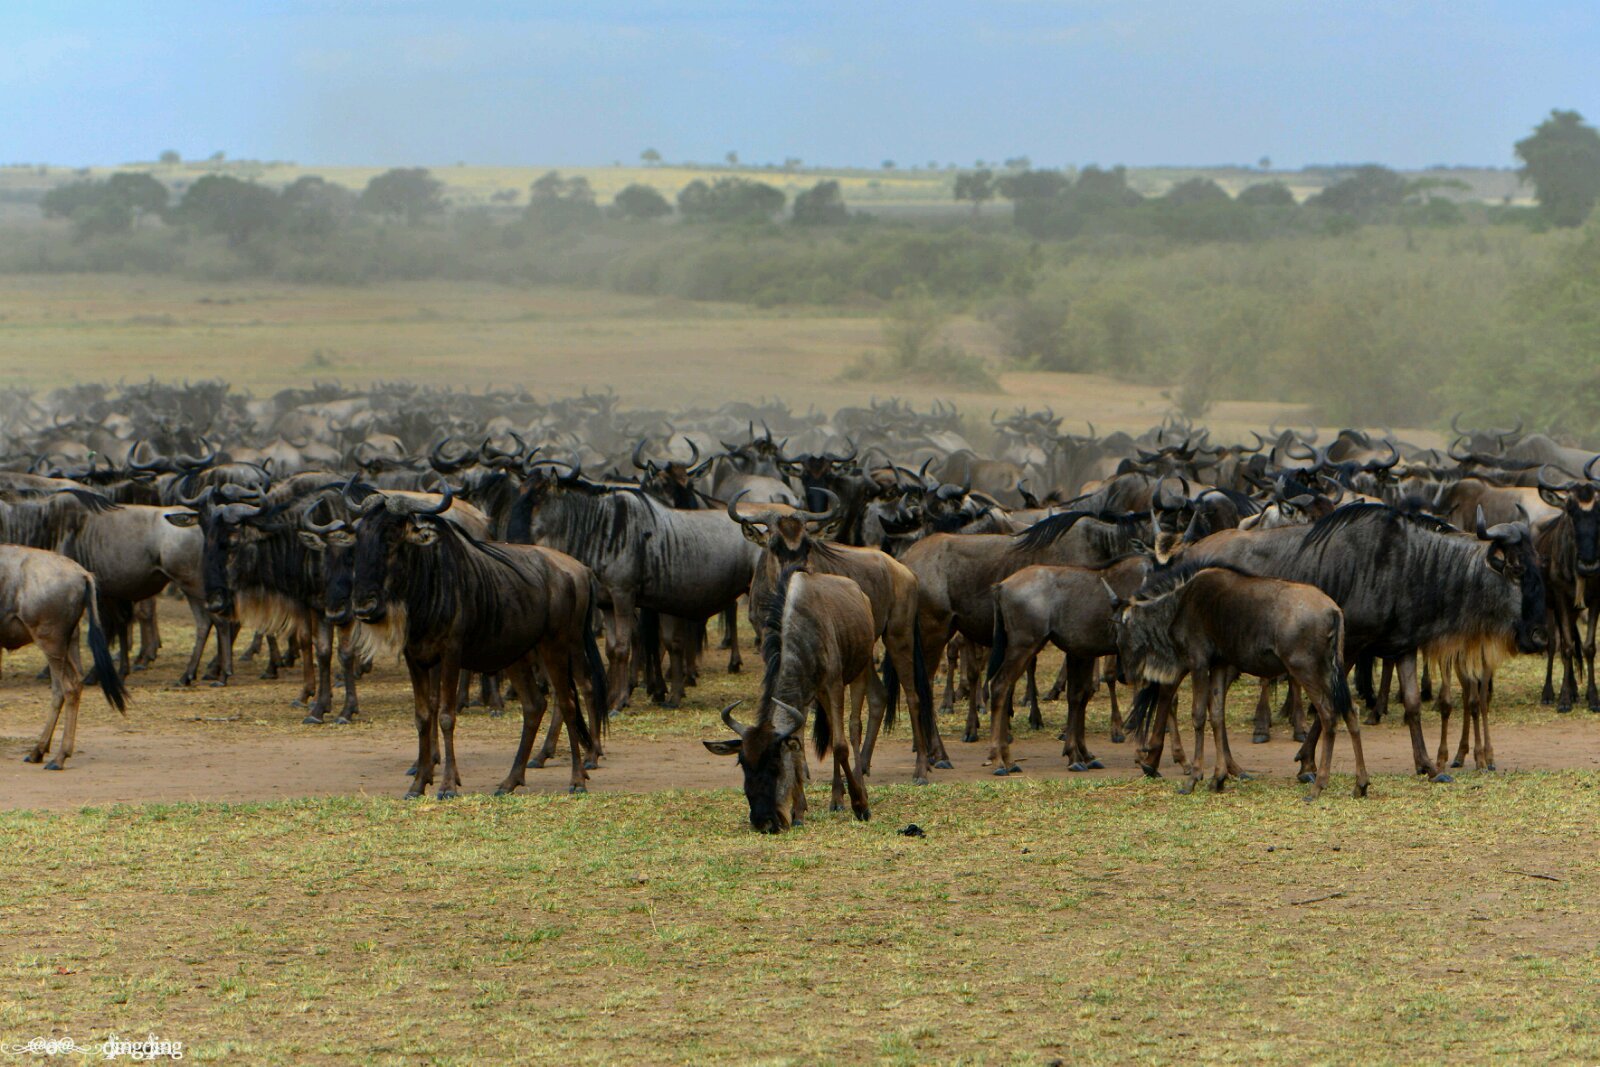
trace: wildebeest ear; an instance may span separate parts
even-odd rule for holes
[[[1486,554],[1485,561],[1490,568],[1500,574],[1504,574],[1507,567],[1507,557],[1498,544],[1492,544]]]
[[[327,546],[321,534],[306,530],[297,531],[301,543],[312,551],[321,552],[325,550]]]
[[[408,542],[415,545],[424,546],[435,544],[439,537],[439,531],[433,523],[414,518],[408,523],[405,537]]]
[[[199,524],[199,514],[192,512],[185,511],[163,513],[163,518],[173,526],[181,528],[190,528]]]
[[[742,739],[736,738],[730,740],[718,741],[702,741],[705,748],[713,754],[724,756],[731,756],[738,755],[742,747]]]
[[[767,544],[767,538],[765,532],[758,527],[753,525],[747,525],[741,524],[741,528],[743,535],[747,540],[756,545],[764,548]]]
[[[349,530],[340,529],[329,533],[325,535],[326,541],[329,545],[336,547],[349,547],[354,545],[357,539],[355,533]]]
[[[1539,497],[1547,504],[1556,508],[1562,508],[1565,504],[1565,493],[1542,486],[1538,490]]]

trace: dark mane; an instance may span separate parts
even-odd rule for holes
[[[1112,512],[1068,511],[1044,518],[1013,536],[1013,546],[1020,551],[1030,551],[1050,546],[1064,536],[1083,519],[1091,519],[1103,524],[1112,525],[1118,528],[1118,532],[1135,532],[1149,519],[1143,512],[1121,514]]]
[[[770,715],[771,703],[781,671],[781,656],[783,640],[782,624],[787,603],[790,582],[794,574],[803,570],[803,562],[784,566],[772,590],[765,595],[759,605],[765,629],[762,646],[762,654],[766,664],[758,709],[763,719]]]
[[[1201,561],[1180,562],[1168,567],[1155,569],[1148,574],[1135,595],[1138,600],[1154,600],[1177,591],[1206,569],[1228,571],[1243,577],[1252,578],[1259,576],[1231,564]]]
[[[1401,511],[1386,504],[1360,502],[1343,505],[1310,526],[1302,544],[1302,550],[1324,545],[1337,533],[1350,527],[1366,523],[1385,523],[1392,527],[1405,523],[1436,533],[1458,532],[1450,524],[1426,514]]]

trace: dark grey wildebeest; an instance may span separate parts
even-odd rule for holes
[[[39,739],[24,761],[39,764],[50,750],[57,722],[65,710],[61,749],[45,768],[60,771],[74,752],[77,720],[83,680],[78,643],[80,620],[88,614],[88,642],[101,690],[108,702],[120,712],[126,709],[126,695],[121,675],[113,663],[98,611],[96,580],[87,569],[55,552],[14,545],[0,545],[0,647],[8,651],[36,643],[46,658],[51,678],[52,700]]]

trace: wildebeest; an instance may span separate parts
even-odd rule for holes
[[[1547,652],[1547,667],[1542,702],[1556,704],[1558,712],[1570,711],[1577,694],[1577,675],[1587,673],[1587,705],[1591,711],[1600,711],[1600,698],[1595,679],[1595,624],[1600,615],[1600,489],[1591,479],[1594,459],[1584,466],[1584,480],[1549,481],[1544,468],[1539,473],[1540,495],[1548,505],[1561,509],[1558,517],[1537,529],[1536,542],[1548,589],[1547,601],[1555,626],[1555,638]],[[1559,650],[1563,663],[1563,680],[1558,698],[1552,687],[1553,659]],[[1579,621],[1586,612],[1588,617],[1587,636],[1580,641]]]
[[[0,545],[0,647],[8,651],[36,643],[47,660],[53,694],[42,732],[24,762],[41,763],[50,750],[57,723],[64,709],[65,715],[61,748],[45,769],[61,770],[75,751],[75,736],[83,680],[78,643],[80,620],[88,614],[88,642],[101,690],[108,702],[120,712],[126,712],[126,694],[121,676],[112,659],[100,618],[95,578],[87,569],[57,553],[22,546]]]
[[[1309,799],[1314,799],[1326,786],[1330,774],[1335,716],[1345,719],[1358,768],[1354,795],[1364,796],[1369,786],[1357,720],[1345,676],[1343,614],[1331,598],[1313,586],[1251,575],[1226,566],[1188,564],[1152,577],[1117,615],[1117,638],[1127,672],[1155,682],[1173,685],[1188,673],[1193,687],[1194,755],[1184,792],[1190,792],[1203,773],[1205,723],[1209,717],[1215,746],[1213,788],[1221,792],[1229,773],[1238,774],[1227,743],[1225,708],[1227,689],[1239,672],[1264,678],[1288,675],[1300,684],[1318,711],[1322,742]],[[1158,738],[1164,725],[1159,719],[1151,732]]]
[[[812,738],[819,760],[831,751],[834,765],[832,810],[841,810],[846,787],[855,818],[866,821],[870,816],[867,793],[852,761],[846,722],[846,690],[853,704],[860,705],[872,670],[872,649],[875,642],[872,609],[860,587],[848,578],[807,572],[793,567],[785,569],[768,600],[765,646],[766,669],[755,724],[746,727],[732,716],[733,704],[723,710],[723,719],[736,736],[731,740],[703,742],[714,754],[738,756],[753,828],[765,833],[780,833],[805,815],[804,783],[806,774],[801,738],[807,708],[816,705]]]
[[[1344,613],[1347,662],[1364,653],[1398,661],[1401,691],[1416,769],[1438,782],[1452,780],[1435,765],[1421,734],[1417,655],[1436,661],[1459,660],[1475,671],[1489,669],[1514,652],[1542,652],[1546,638],[1544,585],[1528,528],[1520,522],[1487,527],[1479,511],[1475,538],[1425,515],[1403,512],[1383,504],[1349,504],[1310,526],[1257,531],[1222,531],[1189,548],[1185,561],[1232,565],[1248,573],[1314,585],[1329,595]]]
[[[800,568],[814,574],[833,574],[851,579],[866,593],[873,615],[873,633],[885,643],[883,692],[874,691],[873,708],[860,754],[861,774],[868,775],[881,718],[887,717],[890,725],[902,686],[913,715],[914,782],[927,782],[931,766],[950,767],[934,719],[931,686],[917,622],[917,579],[906,566],[877,549],[842,545],[821,540],[820,533],[838,519],[837,498],[826,512],[782,511],[767,508],[748,513],[740,508],[740,497],[727,505],[727,512],[763,550],[757,564],[749,595],[758,606],[775,591],[785,569]]]
[[[596,641],[596,589],[592,574],[575,560],[543,547],[478,541],[441,516],[451,505],[449,486],[435,506],[375,493],[364,502],[354,550],[353,604],[357,618],[382,641],[402,652],[411,679],[418,747],[415,777],[406,796],[419,796],[433,780],[435,735],[442,737],[443,761],[438,796],[456,796],[460,786],[453,738],[462,671],[507,672],[523,705],[523,730],[511,769],[496,791],[504,794],[520,786],[546,705],[531,671],[537,654],[569,737],[572,758],[569,792],[584,792],[587,779],[581,747],[593,747],[593,738],[580,713],[574,672],[588,673],[590,699],[603,725],[608,705],[605,676]]]

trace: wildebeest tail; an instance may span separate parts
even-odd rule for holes
[[[598,583],[591,577],[589,603],[584,624],[583,651],[590,678],[593,715],[598,731],[603,735],[608,732],[610,710],[607,684],[606,669],[601,657],[597,640],[597,631],[599,626],[597,602],[599,595]]]
[[[106,700],[121,713],[126,713],[127,694],[124,682],[113,658],[101,623],[96,582],[91,575],[86,580],[86,593],[88,624],[88,642],[99,686]]]
[[[832,741],[830,720],[819,700],[814,703],[812,734],[815,754],[819,760],[825,758],[832,748]]]
[[[1144,734],[1149,717],[1159,698],[1161,686],[1156,682],[1150,682],[1140,688],[1136,695],[1125,724],[1125,729],[1130,733]]]
[[[1352,700],[1343,660],[1344,625],[1342,618],[1331,634],[1329,641],[1328,659],[1331,675],[1329,691],[1334,716],[1342,716],[1350,714],[1352,710]],[[1358,665],[1357,674],[1359,679],[1361,672]],[[1367,679],[1370,685],[1370,673]]]
[[[886,645],[881,670],[881,680],[886,692],[883,724],[886,729],[892,728],[897,713],[899,690],[898,672],[891,652]]]
[[[1008,646],[1008,633],[1003,613],[999,601],[998,589],[995,594],[994,628],[991,649],[986,669],[985,681],[987,685],[992,684],[1005,659]]]
[[[1376,695],[1373,682],[1373,674],[1375,662],[1375,656],[1369,653],[1364,653],[1358,657],[1355,669],[1356,691],[1364,703],[1370,708],[1376,706]]]

